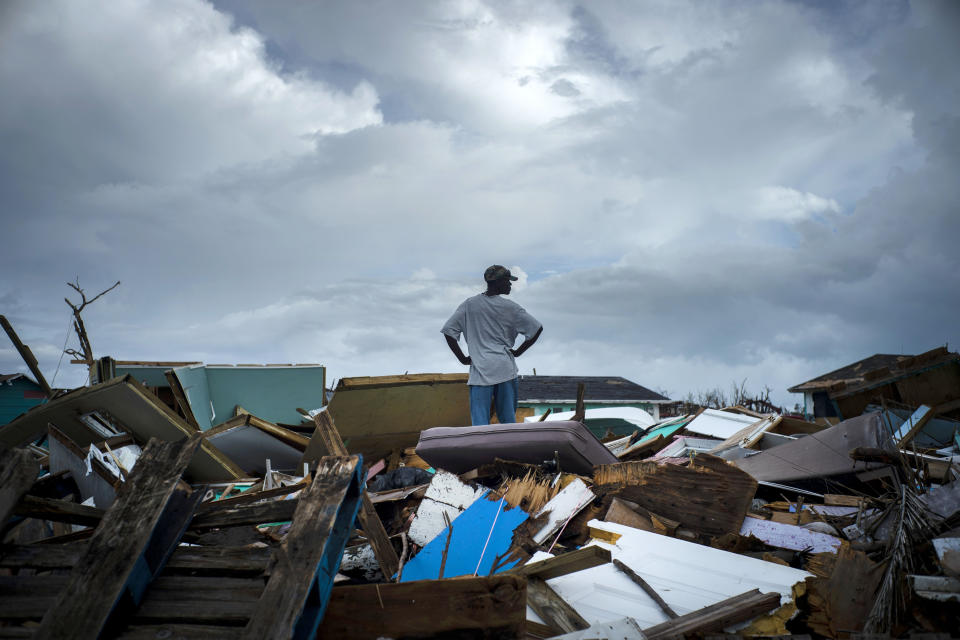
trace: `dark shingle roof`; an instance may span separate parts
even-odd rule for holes
[[[530,376],[519,376],[519,402],[542,401],[565,401],[572,402],[576,400],[578,383],[585,383],[585,402],[608,401],[627,401],[666,402],[670,399],[622,377],[598,376],[579,377],[571,376]]]
[[[825,389],[838,382],[842,381],[848,383],[862,381],[864,374],[870,371],[887,367],[896,367],[900,361],[912,357],[908,355],[884,354],[875,354],[869,357],[789,388],[788,392],[795,393]]]

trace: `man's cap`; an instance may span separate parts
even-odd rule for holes
[[[490,282],[502,279],[508,279],[512,281],[516,281],[519,279],[515,276],[512,276],[510,271],[502,265],[492,265],[485,270],[484,275],[485,281]]]

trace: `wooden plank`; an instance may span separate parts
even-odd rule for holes
[[[13,510],[16,515],[85,526],[97,526],[101,521],[105,513],[103,509],[68,501],[41,497],[29,495],[25,495]]]
[[[198,431],[200,431],[199,425],[186,398],[185,393],[180,382],[171,369],[163,373],[167,380],[172,393],[184,417],[188,424]]]
[[[527,576],[535,576],[545,580],[576,572],[611,562],[611,554],[609,550],[596,545],[592,545],[551,558],[528,564],[515,569],[511,569],[508,573],[515,573]]]
[[[368,640],[384,637],[430,637],[509,638],[522,637],[526,621],[526,579],[518,575],[501,574],[487,577],[466,577],[410,582],[334,587],[326,613],[317,634],[317,638]]]
[[[823,499],[824,505],[833,506],[846,506],[859,507],[864,498],[860,496],[856,496],[840,494],[824,494]]]
[[[255,525],[274,522],[283,522],[292,520],[295,511],[298,503],[297,499],[279,500],[256,504],[248,504],[230,508],[218,509],[211,509],[195,515],[190,525],[191,530],[250,525]]]
[[[613,559],[613,564],[624,573],[636,584],[642,588],[657,604],[666,615],[672,619],[678,618],[678,615],[647,582],[646,580],[632,570],[629,566],[617,559]]]
[[[361,505],[358,517],[361,528],[368,539],[373,549],[379,565],[384,576],[390,579],[399,572],[399,559],[390,541],[382,522],[378,516],[367,492],[363,490],[361,498]],[[341,456],[349,455],[331,416],[329,411],[323,411],[314,416],[315,428],[315,437],[320,437],[330,455]]]
[[[42,620],[38,633],[47,637],[97,638],[117,604],[131,587],[138,589],[158,568],[149,566],[143,554],[148,548],[155,529],[177,486],[179,480],[201,442],[201,437],[197,434],[187,439],[172,443],[151,439],[130,476],[118,492],[117,499],[105,515],[90,541],[86,551],[71,573],[69,582]]]
[[[719,631],[734,624],[750,620],[779,606],[781,597],[779,593],[761,594],[757,588],[753,590],[668,621],[642,630],[648,640],[664,640],[680,637],[685,637],[696,632]]]
[[[0,450],[0,528],[5,523],[18,504],[36,480],[40,472],[40,465],[26,449]]]
[[[303,492],[289,532],[281,546],[275,550],[270,563],[270,577],[242,635],[246,638],[312,638],[323,616],[347,540],[352,532],[363,484],[362,469],[359,456],[325,457],[320,460],[310,487]]]
[[[256,491],[248,490],[235,496],[224,499],[202,503],[197,508],[197,513],[209,513],[228,510],[238,506],[294,493],[308,486],[308,483],[302,482],[297,484],[266,490]]]
[[[588,628],[589,624],[541,578],[532,575],[528,578],[527,591],[527,603],[547,625],[557,630],[558,633],[568,633]]]
[[[166,574],[180,572],[207,575],[260,575],[266,570],[271,552],[270,548],[179,546],[173,553],[163,569]],[[72,569],[86,551],[86,542],[74,544],[48,545],[3,545],[0,549],[0,568],[35,569]]]
[[[9,321],[2,315],[0,315],[0,326],[2,326],[16,349],[34,376],[38,384],[49,399],[53,396],[53,391],[42,374],[36,358],[28,346],[22,343]]]

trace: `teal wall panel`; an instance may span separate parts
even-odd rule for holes
[[[42,391],[39,385],[28,379],[22,377],[0,384],[0,425],[6,424],[29,409],[42,403],[46,400],[42,395]]]
[[[190,365],[173,369],[175,375],[181,384],[192,412],[201,430],[208,430],[213,424],[214,415],[211,408],[210,396],[205,366],[200,365]]]
[[[214,425],[231,418],[238,404],[257,417],[274,423],[299,424],[302,419],[296,408],[313,409],[323,406],[324,366],[298,367],[226,367],[206,366],[207,381],[216,416]]]

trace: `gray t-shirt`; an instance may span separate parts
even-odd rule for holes
[[[519,373],[511,350],[519,333],[526,338],[531,337],[541,328],[541,324],[519,305],[501,295],[489,296],[481,293],[464,301],[447,321],[441,330],[443,334],[458,340],[463,333],[468,344],[471,361],[468,384],[485,386],[497,384],[513,379]]]

